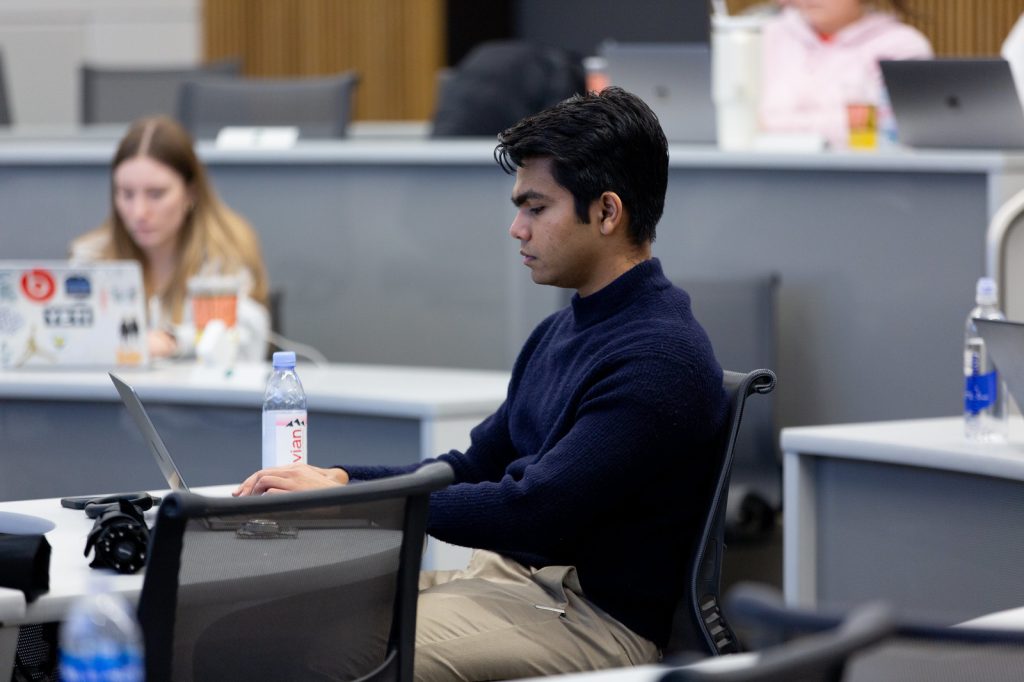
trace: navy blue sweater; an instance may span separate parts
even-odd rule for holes
[[[656,258],[640,264],[588,298],[574,297],[570,306],[550,316],[536,328],[524,346],[513,369],[506,402],[471,432],[471,446],[463,453],[454,450],[438,457],[453,466],[456,483],[431,496],[428,533],[451,543],[495,551],[532,566],[575,565],[585,597],[635,631],[663,647],[667,640],[673,608],[683,591],[683,568],[699,532],[700,508],[711,480],[710,444],[723,423],[726,407],[721,371],[705,333],[692,316],[688,294],[667,281]],[[401,472],[402,467],[345,467],[352,479],[370,479]]]

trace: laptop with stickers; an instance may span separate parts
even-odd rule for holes
[[[0,370],[134,367],[147,366],[149,361],[146,334],[145,298],[140,265],[134,261],[110,261],[85,264],[67,261],[0,260]]]

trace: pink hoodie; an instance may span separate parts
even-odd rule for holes
[[[812,29],[795,9],[788,8],[765,25],[762,38],[762,67],[760,118],[761,129],[770,132],[815,132],[823,134],[832,146],[846,147],[847,129],[845,104],[850,101],[878,102],[882,87],[882,78],[877,62],[881,59],[931,58],[933,54],[929,41],[918,31],[886,13],[871,12],[825,41]]]

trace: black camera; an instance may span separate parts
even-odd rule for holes
[[[95,549],[94,559],[89,565],[93,568],[109,568],[124,574],[130,574],[139,571],[146,563],[149,539],[149,529],[144,520],[143,509],[132,501],[119,499],[114,503],[99,505],[85,505],[86,512],[96,511],[95,523],[88,536],[84,553],[87,557],[91,549]],[[151,500],[146,508],[153,505]]]

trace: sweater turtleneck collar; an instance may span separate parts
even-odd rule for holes
[[[664,276],[660,261],[656,258],[651,258],[638,264],[598,291],[583,298],[577,292],[571,299],[573,317],[577,327],[587,327],[602,321],[614,315],[646,292],[661,289],[671,285]]]

